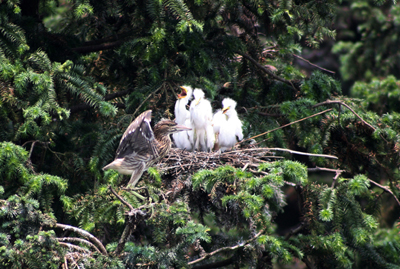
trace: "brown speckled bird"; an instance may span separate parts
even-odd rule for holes
[[[191,128],[179,125],[173,121],[164,119],[157,123],[154,128],[154,134],[150,124],[151,120],[151,110],[147,110],[138,116],[129,126],[122,137],[118,148],[116,152],[116,156],[114,161],[104,167],[102,170],[113,169],[124,175],[132,175],[128,184],[130,187],[134,187],[144,172],[155,163],[166,155],[171,147],[171,143],[170,134],[182,131],[191,130]]]

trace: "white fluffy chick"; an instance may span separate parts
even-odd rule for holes
[[[221,109],[219,109],[213,116],[213,121],[212,126],[213,124],[213,130],[215,134],[215,138],[214,149],[216,152],[219,148],[219,135],[221,128],[221,126],[223,126],[226,124],[227,120],[227,115],[223,113]]]
[[[194,129],[194,150],[209,151],[211,150],[214,144],[215,139],[212,124],[212,109],[211,104],[208,100],[204,98],[205,94],[201,89],[194,89],[193,93],[194,99],[191,103],[190,108],[190,115],[192,126],[193,131]]]
[[[174,110],[175,116],[175,122],[181,125],[192,128],[190,117],[190,113],[188,109],[186,109],[186,105],[187,105],[192,96],[193,90],[190,86],[181,86],[181,92],[178,96],[178,100],[176,101]],[[189,150],[193,150],[193,135],[194,137],[193,129],[189,131],[185,131],[176,133],[173,133],[173,139],[177,148]]]
[[[220,130],[219,134],[218,139],[219,146],[222,152],[230,149],[239,141],[243,139],[242,127],[242,123],[238,117],[237,113],[235,109],[236,107],[236,103],[233,99],[229,98],[225,98],[222,102],[223,106],[222,113],[227,116],[227,120],[220,126]]]

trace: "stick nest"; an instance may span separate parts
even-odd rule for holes
[[[192,152],[172,147],[168,154],[157,166],[162,173],[176,177],[187,176],[187,174],[192,174],[198,170],[205,169],[213,170],[220,166],[229,165],[236,168],[240,168],[244,170],[248,167],[258,167],[259,164],[265,162],[270,162],[272,158],[283,158],[275,155],[266,148],[254,148],[248,147],[221,153],[219,152]]]

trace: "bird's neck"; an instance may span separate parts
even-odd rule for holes
[[[159,155],[162,156],[163,156],[168,152],[171,147],[171,141],[170,136],[169,134],[161,133],[157,133],[159,134],[155,134],[155,138],[158,144]]]

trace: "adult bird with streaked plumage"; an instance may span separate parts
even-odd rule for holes
[[[170,134],[183,131],[190,130],[191,128],[179,125],[173,121],[165,119],[158,122],[154,127],[154,133],[150,125],[151,119],[151,110],[147,110],[141,114],[131,123],[122,136],[114,161],[104,167],[102,170],[113,169],[124,175],[132,175],[128,184],[131,188],[135,186],[144,172],[155,163],[165,156],[171,148],[171,143]]]

